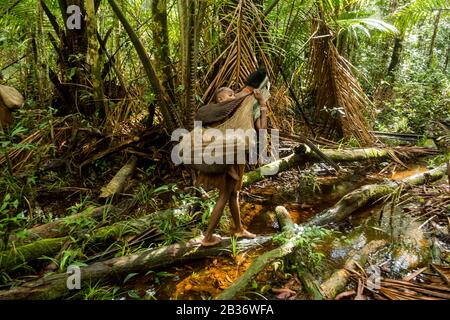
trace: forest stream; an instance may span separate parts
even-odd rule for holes
[[[280,228],[274,213],[276,205],[284,204],[295,224],[305,223],[311,217],[334,204],[340,196],[350,192],[363,185],[379,182],[386,178],[398,180],[428,171],[426,165],[414,164],[407,167],[388,173],[362,173],[353,175],[350,181],[340,181],[334,176],[321,175],[316,181],[317,185],[311,197],[302,197],[300,187],[288,181],[298,181],[297,170],[285,172],[272,180],[259,183],[244,191],[242,206],[243,223],[249,231],[261,236],[274,236]],[[251,264],[254,259],[273,248],[273,244],[266,244],[255,250],[210,258],[170,268],[158,274],[145,277],[138,277],[126,285],[126,289],[132,290],[142,297],[151,297],[157,299],[174,299],[191,300],[206,299],[217,295],[235,281]],[[401,235],[411,236],[411,230],[421,225],[408,216],[390,218],[388,222],[382,220],[383,205],[375,205],[362,209],[355,213],[350,221],[339,226],[339,237],[326,240],[318,246],[318,251],[324,255],[318,278],[319,282],[330,276],[334,270],[342,268],[350,252],[361,248],[372,240],[385,240],[393,242]],[[307,295],[301,292],[302,284],[297,277],[288,277],[282,273],[273,273],[273,267],[258,275],[249,289],[242,294],[248,299],[308,299]],[[429,263],[431,258],[427,251],[428,239],[420,234],[417,244],[418,251],[408,250],[408,258],[393,255],[390,248],[376,254],[383,260],[384,270],[391,276],[404,275]],[[280,190],[281,185],[287,186]]]
[[[0,303],[4,300],[107,300],[116,306],[116,300],[145,300],[176,307],[160,310],[165,314],[208,316],[205,305],[225,301],[222,314],[237,311],[238,300],[251,300],[244,312],[258,312],[289,300],[424,300],[450,300],[450,0],[310,0],[0,0]],[[13,314],[26,309],[37,314],[36,309],[14,307]],[[334,309],[314,306],[313,313]],[[289,309],[282,307],[274,317],[288,319],[280,314]],[[360,318],[366,313],[350,310]],[[347,318],[351,311],[343,304]]]

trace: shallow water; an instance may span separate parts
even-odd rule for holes
[[[391,173],[378,177],[371,176],[367,177],[356,175],[343,182],[335,177],[322,177],[318,178],[321,188],[314,195],[306,197],[298,194],[299,190],[291,178],[291,185],[275,180],[253,186],[241,196],[241,210],[243,223],[250,231],[259,235],[270,235],[279,233],[279,227],[274,212],[275,206],[282,205],[286,207],[295,223],[300,224],[305,222],[316,214],[331,206],[343,195],[363,185],[377,182],[386,177],[397,180],[426,171],[426,166],[412,166],[410,169]],[[273,248],[270,244],[250,252],[240,253],[233,257],[229,255],[191,262],[183,266],[172,267],[165,271],[171,275],[142,277],[129,285],[141,295],[151,295],[157,299],[207,299],[216,295],[233,283],[248,267],[256,257]],[[403,235],[411,224],[400,216],[395,218],[383,217],[381,203],[357,211],[350,219],[338,227],[339,232],[332,238],[320,245],[317,249],[325,255],[319,272],[313,275],[320,281],[326,278],[335,270],[343,266],[350,253],[361,248],[372,240],[384,239],[390,241],[397,239]],[[256,280],[257,286],[253,291],[261,292],[268,298],[276,297],[269,290],[270,286],[281,287],[280,276],[268,271],[261,272]],[[410,251],[400,251],[397,258],[392,257],[392,252],[384,251],[378,253],[377,261],[386,260],[390,265],[390,271],[395,272],[396,264],[407,263],[396,267],[407,268],[414,258]],[[245,297],[258,300],[262,297],[250,292]],[[401,259],[402,254],[411,257],[411,259]]]

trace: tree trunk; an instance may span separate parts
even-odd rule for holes
[[[172,131],[181,125],[181,121],[179,120],[179,116],[173,108],[173,101],[171,101],[170,97],[167,93],[165,88],[163,87],[151,60],[146,51],[142,43],[117,4],[115,0],[108,0],[113,10],[125,29],[138,54],[153,90],[158,100],[161,112],[165,122],[165,127],[170,131]]]
[[[86,26],[86,12],[84,0],[59,0],[60,11],[63,18],[64,30],[64,35],[60,38],[63,60],[60,65],[61,69],[61,73],[60,77],[69,94],[66,100],[66,104],[63,110],[62,115],[80,112],[87,115],[94,115],[94,107],[83,102],[78,98],[81,94],[79,85],[87,85],[87,76],[85,68],[86,59],[88,48],[88,40]],[[67,8],[72,5],[79,7],[81,11],[80,28],[69,29],[67,26],[68,17]]]
[[[170,57],[170,47],[168,31],[167,16],[167,0],[153,0],[151,4],[153,23],[152,31],[155,54],[155,65],[163,87],[167,88],[167,92],[173,102],[175,101],[174,86],[174,78],[172,70],[172,63]]]
[[[185,115],[183,122],[187,129],[193,129],[195,110],[195,93],[194,91],[196,79],[197,59],[196,54],[198,50],[196,42],[197,37],[196,34],[197,29],[196,26],[196,0],[179,0],[178,2],[180,25],[180,37],[182,52],[181,58],[182,76],[182,81],[184,89],[183,114]]]
[[[392,53],[391,60],[388,69],[388,75],[393,75],[400,62],[400,57],[402,49],[403,35],[403,33],[401,36],[395,37],[393,50]]]
[[[433,59],[433,51],[436,37],[438,29],[438,27],[441,15],[441,10],[438,10],[438,12],[435,19],[433,33],[431,40],[429,51],[428,56],[429,54],[429,59],[427,65],[428,69],[430,67]]]
[[[93,89],[94,104],[96,107],[96,111],[107,116],[107,113],[109,109],[104,99],[104,95],[103,84],[101,74],[101,58],[99,54],[99,43],[97,37],[97,25],[95,4],[94,0],[86,0],[86,26],[88,42],[88,51],[87,62],[91,69],[91,76],[90,76]]]
[[[59,26],[58,21],[47,6],[44,0],[39,1],[50,22],[59,40],[59,45],[50,32],[49,34],[50,40],[58,55],[58,63],[60,71],[59,75],[49,69],[49,76],[58,91],[59,96],[62,102],[62,106],[58,106],[58,110],[61,115],[65,115],[80,112],[87,115],[92,115],[94,110],[91,106],[78,100],[80,87],[86,87],[88,78],[85,68],[88,45],[88,41],[86,29],[86,12],[84,4],[84,0],[59,0],[58,2],[64,26],[63,28]],[[80,24],[79,28],[68,28],[67,23],[68,19],[67,8],[72,5],[80,9],[81,16],[79,19]],[[74,13],[70,13],[71,17]]]

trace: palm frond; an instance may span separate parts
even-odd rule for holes
[[[370,37],[372,32],[377,32],[387,34],[397,34],[398,32],[396,27],[382,20],[373,18],[353,18],[349,19],[344,19],[336,20],[336,23],[340,29],[339,33],[343,32],[357,37],[356,31],[362,32],[365,36]]]
[[[447,0],[416,0],[403,6],[394,14],[395,19],[395,23],[398,29],[402,30],[402,31],[407,29],[418,23],[421,20],[427,17],[435,11],[438,10],[442,10],[442,17],[447,16],[450,11],[450,2]]]
[[[269,73],[272,73],[271,66],[267,52],[277,52],[276,46],[265,43],[263,39],[269,35],[261,31],[257,32],[258,26],[262,26],[262,12],[255,6],[251,0],[240,0],[233,6],[224,7],[226,14],[224,14],[222,19],[223,23],[227,25],[223,38],[227,44],[220,56],[212,63],[204,77],[205,83],[213,71],[218,70],[217,74],[209,84],[202,98],[205,102],[210,100],[215,89],[224,85],[238,87],[243,86],[245,80],[249,74],[263,64]]]

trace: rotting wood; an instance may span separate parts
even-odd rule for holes
[[[200,239],[194,239],[186,243],[179,243],[155,249],[149,249],[139,253],[121,257],[114,258],[104,261],[94,263],[85,267],[81,267],[81,283],[82,287],[87,285],[104,281],[112,281],[121,279],[131,272],[146,272],[152,269],[167,267],[172,265],[203,258],[220,255],[232,251],[232,242],[230,238],[224,238],[222,242],[218,245],[213,247],[202,247]],[[55,299],[67,296],[70,292],[67,286],[67,282],[70,275],[65,273],[56,273],[36,280],[25,283],[21,286],[0,292],[0,300],[43,299]],[[242,251],[256,248],[270,241],[271,237],[266,236],[253,239],[246,239],[237,241],[237,250]]]
[[[113,178],[106,186],[101,189],[101,193],[99,198],[109,198],[114,196],[120,193],[124,188],[125,183],[127,180],[133,173],[136,168],[137,160],[137,156],[132,156],[127,162],[116,174]]]
[[[343,290],[348,283],[352,274],[350,270],[354,270],[357,265],[362,266],[366,263],[368,256],[388,243],[384,240],[373,240],[366,245],[361,249],[354,252],[346,262],[343,268],[336,271],[326,281],[321,284],[320,289],[321,292],[326,299],[332,299],[339,293]]]

